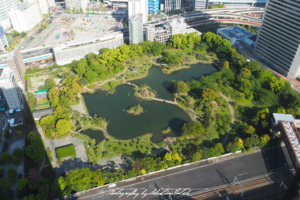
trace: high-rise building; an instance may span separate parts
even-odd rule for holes
[[[207,2],[210,0],[193,0],[193,9],[199,11],[207,8]]]
[[[146,23],[148,19],[148,0],[128,0],[128,18],[133,15],[135,14],[139,14],[141,13],[143,15],[142,20],[143,18],[143,23]]]
[[[179,13],[181,8],[181,0],[165,0],[165,13],[169,13],[170,14],[175,13]]]
[[[143,16],[140,12],[139,14],[135,14],[131,16],[130,16],[128,21],[129,23],[129,40],[130,44],[134,44],[133,43],[139,44],[143,42]]]
[[[12,26],[11,22],[10,21],[8,13],[9,9],[16,6],[16,5],[20,3],[20,1],[18,0],[0,0],[0,22],[4,29],[5,30],[6,30]]]
[[[8,44],[5,34],[3,27],[0,25],[0,51],[5,51],[5,47],[9,46],[8,45]]]
[[[148,13],[151,14],[158,14],[159,12],[159,7],[160,3],[159,5],[159,0],[148,0]]]
[[[0,86],[4,96],[10,109],[22,108],[21,107],[21,106],[23,99],[23,95],[21,87],[20,89],[19,87],[14,73],[12,69],[8,67],[6,67],[0,69]]]
[[[300,30],[300,20],[299,22],[300,14],[299,10],[300,6],[300,0],[269,0],[267,4],[266,10],[263,18],[263,22],[258,35],[254,51],[255,56],[259,58],[267,64],[285,76],[293,79],[297,78],[300,74],[300,38],[299,34]]]
[[[47,0],[24,0],[25,3],[35,3],[33,2],[37,3],[37,4],[41,10],[42,12],[42,14],[47,14],[49,13],[49,9],[48,2]]]
[[[66,8],[68,8],[72,10],[75,8],[76,9],[80,9],[81,7],[83,11],[86,11],[89,1],[90,0],[65,0],[65,4]]]
[[[24,81],[25,81],[23,77],[23,73],[25,73],[26,69],[21,53],[19,49],[15,49],[14,51],[9,53],[7,58],[6,61],[8,65],[8,67],[12,69],[15,75],[16,79],[19,84],[19,87],[23,89],[24,87]]]
[[[13,29],[19,32],[25,32],[29,31],[38,23],[44,18],[40,9],[36,3],[21,3],[14,7],[9,10],[9,14],[13,27]]]

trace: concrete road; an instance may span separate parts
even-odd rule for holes
[[[116,193],[122,189],[124,190],[121,192],[131,192],[137,189],[136,193],[140,194],[144,191],[149,193],[156,189],[168,188],[172,189],[185,188],[191,188],[192,191],[196,191],[201,189],[208,188],[222,184],[234,179],[234,177],[241,178],[255,175],[265,173],[271,170],[282,168],[287,163],[291,169],[293,166],[290,158],[285,147],[279,147],[261,151],[259,152],[235,158],[218,163],[213,164],[203,163],[196,165],[192,165],[163,172],[156,175],[152,175],[145,177],[139,178],[133,181],[120,183],[115,187],[110,189],[107,187],[93,190],[80,196],[79,199],[94,200],[99,199],[103,200],[126,199],[150,199],[158,196],[154,195],[142,198],[141,194],[135,198],[133,196],[125,197],[127,196],[120,197],[120,192],[117,194],[112,194],[112,189],[114,189]]]

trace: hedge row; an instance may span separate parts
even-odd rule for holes
[[[58,149],[56,149],[56,155],[58,159],[59,159],[71,156],[74,157],[76,157],[76,152],[75,147],[74,145],[70,145],[70,146],[63,147]]]

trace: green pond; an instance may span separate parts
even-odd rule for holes
[[[171,104],[155,101],[143,101],[135,97],[133,87],[126,85],[120,85],[116,87],[116,91],[113,95],[103,91],[97,92],[93,94],[85,93],[83,96],[89,112],[92,116],[95,114],[105,118],[109,123],[107,130],[110,135],[120,139],[129,139],[148,133],[153,133],[152,142],[158,142],[163,140],[164,136],[179,136],[184,123],[191,121],[190,116],[177,106]],[[172,80],[181,81],[179,80],[190,81],[193,79],[198,79],[204,75],[209,75],[217,71],[212,65],[196,64],[197,65],[192,65],[190,69],[184,69],[168,75],[162,73],[159,67],[151,67],[149,70],[149,75],[142,79],[131,82],[135,84],[146,84],[156,91],[161,99],[173,100],[173,93],[168,92],[166,88],[168,81]],[[130,107],[138,105],[139,103],[143,108],[145,112],[137,116],[127,114],[126,110]],[[172,131],[167,134],[162,134],[161,130],[167,127],[170,127]],[[98,134],[102,134],[100,130]]]
[[[95,139],[96,143],[100,143],[103,139],[104,141],[104,136],[102,132],[98,130],[88,129],[82,131],[79,133],[83,134],[88,135],[90,138]]]

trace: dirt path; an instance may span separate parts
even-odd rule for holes
[[[225,94],[220,93],[220,94],[229,104],[230,111],[232,120],[229,130],[224,139],[222,143],[223,147],[225,145],[229,135],[233,128],[235,121],[234,110],[231,104],[233,103],[231,102],[235,102],[234,101],[224,95]]]

